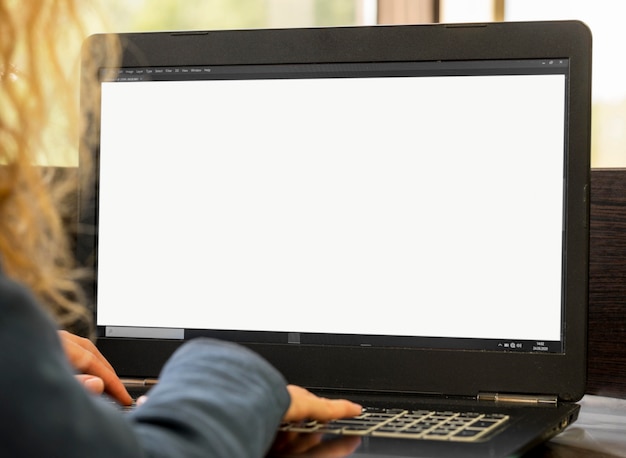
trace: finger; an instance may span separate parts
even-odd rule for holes
[[[110,364],[107,359],[103,356],[91,340],[84,338],[78,336],[63,330],[59,331],[61,338],[63,343],[67,341],[71,342],[77,345],[92,354],[104,365],[112,371],[114,371],[114,369]]]
[[[320,421],[328,421],[333,419],[356,416],[361,414],[362,410],[362,406],[346,400],[335,400],[319,397],[301,387],[290,385],[288,389],[292,398],[296,400],[292,405],[294,408],[292,413],[296,415],[296,420],[307,419],[314,419]]]
[[[362,411],[362,407],[359,405],[346,400],[333,400],[319,397],[301,387],[290,384],[287,388],[291,398],[291,403],[284,417],[284,421],[297,421],[305,419],[312,419],[320,421],[328,421],[334,419],[355,416],[359,415]]]
[[[125,387],[119,379],[115,372],[111,370],[109,365],[105,365],[99,358],[83,349],[75,349],[73,350],[81,353],[75,359],[78,361],[77,368],[81,372],[99,377],[103,382],[105,391],[115,399],[124,405],[128,405],[132,403],[132,399]]]
[[[123,405],[130,405],[133,401],[126,389],[112,368],[96,350],[97,354],[90,351],[90,346],[70,338],[64,338],[62,341],[65,352],[71,363],[77,371],[81,373],[99,377],[104,382],[104,390],[115,399]]]
[[[104,383],[100,377],[97,377],[86,374],[77,374],[76,378],[87,390],[95,394],[102,394],[104,390]]]

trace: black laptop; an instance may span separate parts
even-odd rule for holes
[[[98,277],[93,289],[99,348],[122,376],[141,386],[154,383],[165,360],[183,342],[203,335],[242,343],[264,356],[292,382],[325,396],[350,398],[368,407],[360,418],[324,424],[309,422],[281,426],[281,434],[306,440],[314,432],[328,448],[343,441],[359,444],[351,457],[491,456],[519,455],[558,433],[577,418],[579,400],[585,391],[590,127],[591,35],[582,22],[542,22],[137,33],[121,34],[122,65],[111,67],[103,59],[107,35],[93,35],[84,46],[83,107],[97,114],[90,122],[97,181],[93,198],[81,204],[81,224],[95,224],[97,234],[80,239],[81,257],[93,260]],[[304,450],[276,449],[272,454],[307,457]]]

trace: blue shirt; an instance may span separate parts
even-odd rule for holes
[[[256,354],[240,346],[209,339],[197,339],[183,345],[167,362],[147,402],[130,413],[124,414],[108,402],[87,392],[75,379],[73,370],[65,357],[54,323],[25,288],[13,282],[0,272],[0,413],[3,417],[0,433],[0,457],[117,457],[219,457],[232,458],[263,457],[271,444],[277,428],[289,404],[285,380],[274,368]]]

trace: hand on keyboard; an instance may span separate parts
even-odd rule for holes
[[[72,334],[66,331],[59,331],[59,335],[65,354],[72,365],[81,375],[77,376],[78,380],[90,391],[99,394],[105,391],[118,402],[123,405],[131,405],[132,399],[112,367],[91,341]]]
[[[291,404],[284,417],[284,422],[299,422],[303,421],[324,422],[360,415],[363,410],[361,406],[346,400],[335,400],[319,397],[299,386],[289,385],[287,389],[291,397]],[[272,456],[290,456],[307,452],[307,456],[318,456],[340,458],[351,455],[361,443],[361,437],[340,437],[322,441],[321,434],[301,434],[297,432],[285,431],[279,431],[272,448]]]
[[[290,384],[287,388],[291,398],[291,403],[283,419],[286,422],[293,422],[307,419],[321,421],[329,421],[335,419],[357,416],[361,413],[362,407],[359,405],[346,400],[335,400],[319,397],[301,387]]]

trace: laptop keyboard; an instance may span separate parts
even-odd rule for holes
[[[357,417],[332,421],[325,423],[314,421],[306,421],[295,423],[288,423],[281,425],[280,430],[285,431],[297,432],[354,435],[367,435],[384,437],[429,440],[442,440],[472,442],[477,441],[494,432],[509,420],[509,416],[498,414],[484,414],[473,412],[461,412],[420,410],[412,411],[397,409],[387,409],[367,408]]]
[[[279,427],[279,431],[303,433],[317,433],[343,435],[377,436],[382,437],[428,440],[441,440],[471,442],[478,441],[495,432],[509,420],[509,416],[502,414],[466,412],[370,408],[364,409],[361,415],[351,418],[335,420],[329,422],[307,421],[284,423]],[[123,411],[133,410],[136,406],[135,402],[130,406],[120,406],[114,401],[110,401]]]

